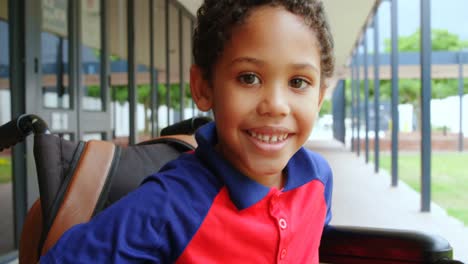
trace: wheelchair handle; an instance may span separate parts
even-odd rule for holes
[[[17,118],[12,120],[5,124],[0,127],[0,152],[7,148],[11,147],[15,145],[20,142],[24,141],[25,138],[32,133],[37,134],[50,134],[47,124],[41,117],[31,114],[23,114]]]

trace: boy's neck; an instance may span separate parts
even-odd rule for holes
[[[283,170],[279,175],[248,175],[244,173],[242,174],[247,177],[256,182],[269,188],[275,188],[279,190],[283,189],[286,181],[286,174]]]
[[[245,176],[258,183],[270,188],[275,188],[279,190],[283,190],[286,180],[286,174],[283,170],[279,175],[262,175],[257,177],[244,174]]]
[[[266,175],[250,175],[247,173],[243,171],[238,168],[235,168],[238,170],[245,176],[254,181],[269,188],[273,188],[273,187],[279,190],[283,189],[286,181],[287,176],[285,171],[283,170],[277,175],[272,174]],[[215,147],[216,152],[218,152],[223,158],[227,160],[225,156],[219,146],[219,144],[216,144]]]

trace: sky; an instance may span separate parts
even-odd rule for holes
[[[432,28],[442,29],[446,29],[452,33],[456,34],[463,40],[468,41],[468,0],[431,0],[431,24]],[[415,32],[420,26],[420,0],[398,0],[399,26],[399,36],[408,36]],[[384,0],[379,9],[380,46],[383,48],[384,39],[390,39],[390,1]],[[372,43],[373,33],[373,29],[368,32],[369,43]],[[372,45],[369,46],[370,50],[372,50]]]

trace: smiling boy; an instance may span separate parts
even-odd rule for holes
[[[320,51],[316,35],[304,22],[302,17],[293,14],[281,7],[262,6],[257,8],[254,15],[249,16],[243,25],[233,28],[230,40],[226,42],[221,55],[213,67],[212,80],[205,80],[198,65],[193,66],[191,73],[192,93],[197,106],[204,111],[213,110],[216,122],[218,141],[217,150],[239,170],[252,179],[266,186],[281,188],[284,184],[283,169],[295,152],[300,148],[310,135],[314,121],[323,100],[324,91],[321,92]]]
[[[58,243],[40,262],[47,263],[175,263],[318,263],[318,249],[323,228],[330,220],[332,177],[328,163],[317,154],[302,147],[311,132],[315,118],[322,103],[327,80],[333,72],[332,39],[321,2],[313,0],[251,1],[206,0],[198,12],[198,24],[194,33],[194,52],[195,64],[191,69],[191,88],[193,99],[200,110],[214,112],[215,122],[198,129],[196,136],[198,147],[194,153],[188,153],[169,163],[159,172],[147,178],[139,188],[98,215],[89,223],[76,226],[64,234]]]

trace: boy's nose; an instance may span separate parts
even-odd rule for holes
[[[279,86],[269,88],[265,87],[263,91],[263,95],[258,105],[257,110],[260,115],[265,115],[274,117],[281,116],[285,116],[289,115],[290,111],[290,105],[289,107],[287,92],[286,94],[287,87],[283,87]]]

